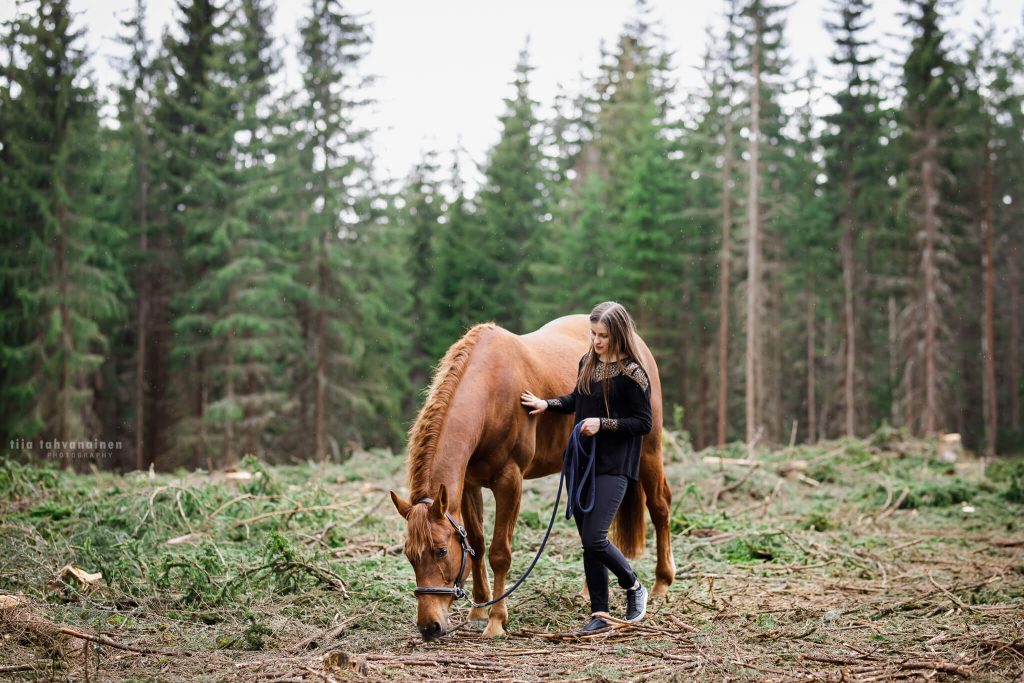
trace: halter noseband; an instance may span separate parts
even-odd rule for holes
[[[468,597],[463,587],[464,578],[463,574],[465,569],[467,553],[470,557],[475,557],[475,552],[469,544],[465,527],[459,524],[449,512],[445,510],[445,516],[458,534],[462,551],[462,556],[459,570],[453,587],[444,586],[440,587],[418,586],[413,590],[416,595],[430,594],[445,595],[453,595],[457,599]],[[414,504],[424,503],[430,505],[435,501],[431,498],[419,498]]]

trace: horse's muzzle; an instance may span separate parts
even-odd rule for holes
[[[422,637],[425,642],[429,642],[439,638],[445,634],[445,629],[439,622],[435,621],[426,626],[420,626],[419,629]]]

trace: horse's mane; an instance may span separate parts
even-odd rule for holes
[[[436,367],[427,398],[410,430],[408,443],[409,487],[413,504],[419,497],[430,496],[435,492],[425,490],[436,453],[437,442],[453,397],[471,357],[472,350],[484,333],[497,327],[493,321],[476,325],[466,332],[461,339],[451,346]]]

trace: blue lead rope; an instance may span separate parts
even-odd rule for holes
[[[475,607],[484,607],[498,602],[506,598],[522,584],[537,564],[552,530],[559,506],[563,480],[567,482],[567,503],[566,518],[572,516],[574,497],[578,508],[582,512],[589,512],[594,506],[596,494],[595,489],[596,477],[595,468],[596,439],[592,441],[591,447],[588,452],[581,446],[580,437],[581,421],[574,426],[564,454],[556,498],[546,532],[532,562],[517,582],[497,598],[479,603],[464,593],[461,597],[465,597]],[[575,479],[580,467],[580,456],[586,457],[588,461],[574,495],[572,483]],[[585,507],[581,501],[583,486],[588,476],[591,484],[589,501]]]
[[[574,507],[584,514],[590,512],[594,507],[596,495],[596,471],[595,467],[596,439],[592,437],[589,451],[584,448],[581,441],[582,420],[573,427],[563,458],[563,473],[566,480],[567,494],[567,502],[565,518],[573,517]],[[584,504],[582,498],[589,483],[589,494],[588,501]],[[581,464],[581,458],[585,458],[585,462]]]

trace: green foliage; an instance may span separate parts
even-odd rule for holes
[[[803,528],[820,532],[827,531],[833,527],[833,523],[826,510],[819,509],[811,512],[806,515],[802,523]]]
[[[723,559],[732,564],[748,564],[754,562],[785,562],[792,558],[792,554],[781,535],[776,533],[762,533],[730,540],[722,548]]]
[[[282,493],[282,488],[274,479],[270,471],[259,459],[251,455],[245,455],[239,465],[244,471],[248,471],[253,475],[252,479],[240,487],[243,492],[253,495],[275,496]]]
[[[1011,467],[1007,467],[1006,478],[1008,482],[1008,486],[1004,495],[1009,502],[1019,504],[1024,504],[1024,463],[1017,462]]]

